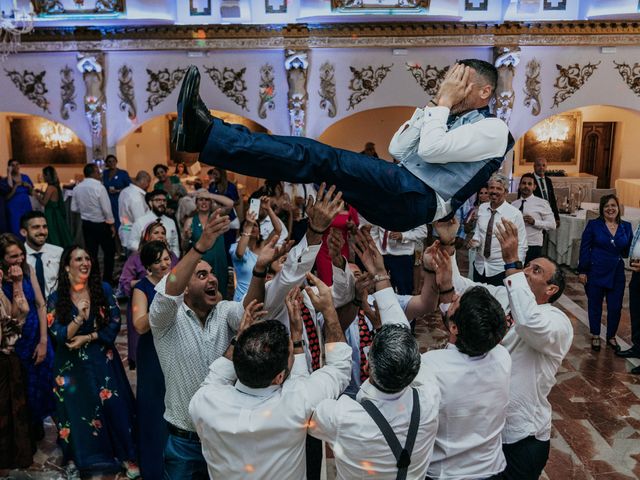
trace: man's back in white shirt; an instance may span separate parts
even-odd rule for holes
[[[71,210],[75,212],[79,212],[82,220],[89,221],[95,223],[114,223],[113,215],[109,198],[107,191],[101,182],[92,177],[88,177],[74,187],[72,195]]]

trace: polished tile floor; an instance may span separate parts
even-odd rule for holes
[[[617,358],[610,349],[603,348],[598,354],[591,351],[586,316],[586,300],[582,286],[578,284],[576,276],[567,271],[568,283],[565,296],[557,303],[572,319],[575,335],[573,345],[558,374],[558,382],[550,396],[554,411],[551,455],[544,474],[548,480],[631,480],[640,478],[640,376],[628,374],[629,369],[638,364]],[[26,472],[0,472],[0,478],[56,480],[65,478],[60,468],[60,453],[55,444],[55,429],[49,424],[46,439],[40,443],[34,465]],[[417,327],[417,334],[424,351],[446,341],[446,335],[440,328],[440,318],[425,318]],[[620,344],[630,343],[628,292],[626,292],[619,334]],[[122,358],[126,359],[126,333],[123,329],[118,339],[117,346]],[[328,458],[326,466],[326,479],[335,478],[332,458]],[[135,372],[129,372],[130,381],[135,385]],[[461,264],[461,270],[467,266]]]

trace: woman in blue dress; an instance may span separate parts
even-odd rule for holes
[[[625,286],[624,257],[628,257],[633,234],[631,223],[621,220],[619,201],[615,195],[606,195],[601,198],[599,209],[599,218],[589,221],[582,236],[578,269],[580,282],[584,284],[588,302],[588,311],[590,330],[592,337],[591,346],[594,351],[600,351],[600,333],[603,301],[606,296],[607,304],[607,322],[606,345],[616,351],[621,350],[615,338],[620,320]]]
[[[67,468],[68,477],[77,478],[79,474],[115,473],[125,469],[128,478],[139,478],[134,439],[134,397],[114,343],[121,326],[120,312],[109,284],[101,283],[98,265],[83,248],[76,245],[65,248],[61,257],[57,290],[50,295],[48,301],[48,315],[51,333],[57,347],[54,368],[54,391],[57,402],[56,414],[59,442]]]
[[[116,232],[120,228],[119,207],[118,202],[120,193],[123,189],[129,186],[131,182],[128,172],[117,168],[117,158],[113,155],[108,155],[105,159],[105,168],[103,172],[103,183],[108,192],[115,223]]]
[[[18,161],[11,159],[8,164],[8,171],[7,178],[2,181],[6,183],[6,207],[8,224],[10,232],[22,239],[20,232],[20,220],[23,215],[32,210],[32,206],[30,196],[33,190],[33,184],[30,178],[26,175],[20,173],[20,165]]]
[[[53,349],[47,334],[46,304],[39,287],[34,269],[29,266],[26,261],[26,250],[21,240],[11,233],[0,234],[0,259],[4,275],[2,286],[3,292],[11,302],[16,301],[27,302],[29,310],[22,329],[20,338],[15,345],[15,352],[20,360],[26,374],[27,400],[31,417],[31,427],[33,440],[38,441],[44,437],[43,420],[55,412],[55,404],[52,392]],[[10,281],[10,269],[20,268],[23,274],[21,285],[16,285]]]
[[[163,418],[164,410],[165,382],[154,345],[148,317],[149,307],[155,295],[155,286],[169,271],[172,266],[172,257],[165,242],[156,240],[146,243],[141,249],[140,258],[148,274],[134,286],[132,302],[134,314],[133,323],[136,330],[140,335],[137,353],[138,372],[136,397],[138,404],[138,438],[140,469],[143,478],[163,478],[163,455],[168,432]]]

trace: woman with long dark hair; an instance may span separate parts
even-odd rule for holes
[[[10,233],[0,234],[0,259],[4,276],[2,283],[2,290],[11,303],[15,300],[27,303],[28,313],[19,338],[15,344],[15,351],[26,373],[27,397],[31,420],[32,438],[37,441],[44,437],[43,420],[55,412],[54,398],[51,390],[53,362],[53,350],[47,334],[46,304],[40,289],[34,269],[29,267],[26,261],[26,251],[21,239]],[[11,282],[11,271],[18,269],[23,273],[21,282]]]
[[[64,248],[72,243],[72,239],[66,216],[63,195],[57,173],[53,166],[46,166],[42,171],[44,180],[48,184],[47,188],[44,192],[37,190],[36,198],[44,207],[44,213],[47,221],[48,231],[47,242]]]
[[[121,326],[120,312],[109,284],[102,282],[97,262],[81,247],[74,245],[65,249],[61,258],[56,291],[49,296],[47,315],[52,336],[56,343],[56,354],[54,366],[54,391],[57,401],[56,416],[59,440],[69,476],[76,479],[80,473],[118,473],[124,466],[128,478],[137,478],[139,474],[133,437],[134,413],[134,397],[114,343]]]

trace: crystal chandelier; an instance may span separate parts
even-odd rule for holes
[[[67,147],[65,146],[73,141],[73,132],[68,128],[61,124],[47,121],[42,124],[40,128],[40,134],[44,143],[45,148],[49,149],[62,148]]]
[[[0,60],[5,60],[8,55],[15,52],[20,44],[20,38],[22,34],[30,33],[34,28],[33,24],[34,16],[32,3],[29,1],[29,11],[22,9],[18,11],[17,0],[13,0],[13,7],[11,12],[8,16],[4,11],[1,12],[0,23]]]

